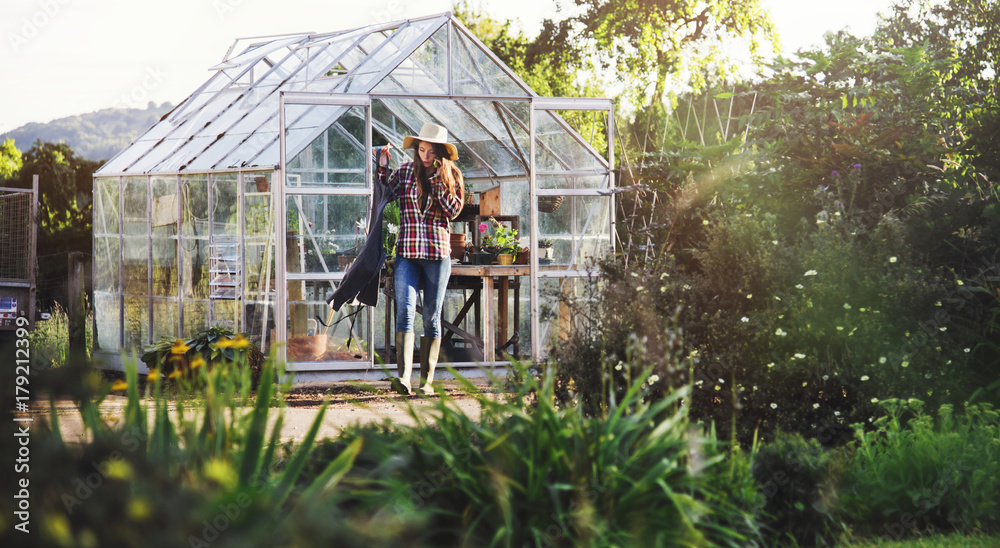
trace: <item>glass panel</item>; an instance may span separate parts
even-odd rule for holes
[[[184,298],[209,298],[209,283],[212,278],[209,270],[210,266],[209,255],[209,238],[182,238],[183,256],[183,272],[182,281]],[[233,263],[238,262],[238,253]]]
[[[120,242],[118,237],[95,237],[93,281],[93,287],[95,291],[108,291],[117,292],[120,287],[119,271],[120,261]]]
[[[101,291],[94,289],[94,310],[96,334],[95,339],[95,349],[117,353],[120,348],[120,313],[121,299],[117,291]]]
[[[365,107],[354,107],[334,122],[329,117],[343,113],[343,107],[316,107],[305,111],[294,104],[286,111],[288,118],[294,115],[298,117],[291,123],[301,126],[313,123],[306,120],[310,118],[331,121],[324,131],[320,131],[315,138],[288,162],[288,186],[298,187],[331,186],[365,186]],[[305,130],[289,130],[290,139],[293,132],[300,132]]]
[[[175,298],[158,298],[154,297],[152,300],[152,319],[153,323],[152,332],[152,340],[155,342],[166,336],[175,337],[183,336],[177,332],[178,328],[178,311],[179,301]]]
[[[308,195],[287,197],[287,272],[344,272],[357,256],[365,240],[370,200],[365,196],[327,196]]]
[[[447,25],[443,26],[422,44],[374,88],[373,92],[386,93],[408,92],[412,93],[444,94],[448,91],[447,80]]]
[[[104,236],[117,235],[119,231],[119,202],[118,177],[96,179],[94,187],[94,236]]]
[[[207,238],[209,234],[208,203],[208,175],[181,176],[181,194],[183,199],[181,223],[182,234],[183,238]]]
[[[235,300],[211,300],[210,304],[212,311],[212,318],[211,325],[216,326],[236,332],[239,332],[240,323],[239,319],[240,315],[240,309],[239,302]]]
[[[607,141],[608,130],[607,126],[608,112],[602,111],[562,110],[564,111],[549,111],[549,118],[560,120],[570,127],[572,131],[589,145],[591,155],[595,155],[607,161],[608,146]]]
[[[111,174],[125,172],[132,165],[156,145],[160,141],[137,141],[121,152],[109,162],[100,168],[99,173],[104,174]],[[166,122],[160,122],[160,124],[166,124]]]
[[[182,337],[189,337],[194,335],[211,327],[209,320],[209,300],[200,300],[184,299],[184,311]]]
[[[569,133],[557,120],[555,113],[544,111],[538,111],[536,115],[536,136],[539,148],[535,166],[540,170],[584,170],[588,169],[601,170],[606,169],[592,152]]]
[[[288,282],[288,332],[287,355],[289,361],[303,362],[326,361],[365,361],[369,359],[368,344],[369,334],[368,330],[370,307],[363,307],[358,314],[356,308],[345,304],[339,312],[334,313],[326,302],[327,296],[333,292],[335,286],[333,282],[307,281]]]
[[[567,196],[553,213],[539,213],[539,230],[540,240],[551,242],[551,251],[537,249],[540,265],[557,265],[574,269],[588,269],[590,259],[602,257],[611,250],[610,217],[611,197],[577,197]]]
[[[211,216],[213,225],[213,236],[217,238],[223,236],[239,236],[238,201],[238,174],[221,174],[212,176],[213,207]],[[255,181],[256,174],[247,174],[248,179]],[[265,190],[269,190],[269,182]],[[257,190],[255,185],[252,190]],[[267,177],[263,175],[266,182]]]
[[[595,293],[587,289],[589,284],[597,283],[596,278],[539,278],[539,305],[541,350],[543,357],[548,354],[553,345],[559,344],[560,340],[571,335],[571,331],[574,322],[582,321],[582,319],[573,315],[573,311],[559,300],[563,298],[580,299]]]
[[[374,33],[360,45],[360,49],[367,53],[367,57],[347,78],[346,91],[350,93],[359,93],[368,92],[375,83],[375,79],[381,71],[398,61],[400,53],[413,47],[412,41],[416,39],[427,27],[436,21],[430,20],[413,24],[395,31],[381,49],[377,47],[383,40],[380,33]]]
[[[123,241],[123,272],[122,289],[123,293],[131,295],[149,295],[149,240],[145,237],[126,237]]]
[[[153,177],[151,181],[152,203],[151,215],[152,223],[151,253],[152,257],[153,295],[162,296],[178,296],[178,240],[177,235],[179,211],[179,205],[177,201],[177,181],[175,177]]]
[[[123,187],[122,191],[124,196],[123,223],[123,234],[126,236],[139,237],[137,236],[148,237],[148,195],[149,189],[147,177],[128,177],[123,179]]]
[[[266,355],[269,351],[274,334],[273,291],[270,300],[248,300],[244,302],[244,329],[252,341],[257,344]]]
[[[457,83],[456,89],[460,88],[459,93],[477,94],[482,93],[497,95],[510,95],[527,96],[527,92],[481,49],[476,43],[464,36],[461,31],[453,32],[453,54],[457,63],[463,67],[461,74],[473,74],[479,82]]]
[[[608,175],[579,176],[574,175],[539,175],[537,179],[538,189],[600,189],[607,188],[609,181]]]
[[[141,355],[143,345],[150,344],[149,335],[149,297],[131,297],[126,295],[123,299],[124,303],[124,348],[131,356],[132,350]]]

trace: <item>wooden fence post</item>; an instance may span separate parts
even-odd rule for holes
[[[84,256],[83,252],[70,252],[68,256],[68,293],[67,303],[69,346],[68,357],[71,361],[78,357],[82,358],[86,356],[86,332],[87,316],[85,304],[85,285]]]

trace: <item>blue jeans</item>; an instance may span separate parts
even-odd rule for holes
[[[447,285],[451,271],[451,261],[447,260],[408,259],[397,255],[395,262],[394,280],[397,310],[396,325],[396,332],[414,332],[414,321],[416,312],[417,294],[419,288],[423,286],[423,318],[424,336],[438,338],[442,337],[441,314]]]

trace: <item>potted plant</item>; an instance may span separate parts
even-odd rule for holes
[[[553,258],[553,248],[554,242],[550,239],[541,239],[538,241],[539,255],[539,262],[550,262]]]
[[[507,265],[513,264],[515,255],[521,250],[517,230],[498,222],[495,218],[491,217],[490,222],[493,226],[493,234],[486,233],[489,226],[484,223],[480,223],[479,231],[484,234],[482,238],[483,247],[495,249],[498,264]]]
[[[522,247],[517,253],[515,259],[515,264],[521,265],[525,265],[530,264],[530,248],[526,247]]]

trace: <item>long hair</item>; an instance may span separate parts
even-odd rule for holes
[[[441,163],[441,179],[449,193],[464,200],[464,182],[463,175],[454,162],[447,158],[449,154],[447,149],[442,143],[430,143],[438,159]],[[425,194],[429,194],[430,188],[429,178],[436,168],[432,166],[425,171],[418,149],[419,143],[417,141],[414,151],[413,163],[418,184],[418,196],[421,203],[423,203]]]

